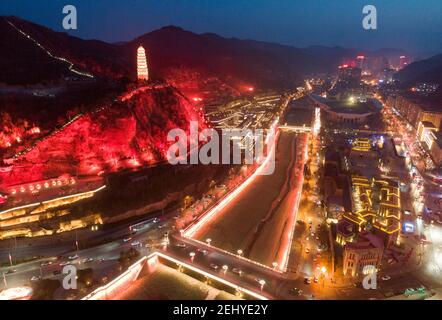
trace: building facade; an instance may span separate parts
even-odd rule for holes
[[[384,249],[382,241],[374,235],[367,233],[359,235],[358,239],[354,242],[347,243],[344,247],[343,260],[343,273],[345,276],[358,277],[375,272],[379,269],[382,259]]]
[[[442,119],[442,106],[438,106],[427,102],[420,97],[414,95],[402,94],[396,94],[388,97],[387,101],[387,105],[393,108],[407,121],[417,130],[420,122],[428,122],[432,123],[434,127],[438,129],[441,127]]]

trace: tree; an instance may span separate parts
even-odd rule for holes
[[[121,269],[125,269],[129,267],[132,264],[139,258],[140,254],[136,249],[132,248],[128,249],[130,250],[120,252],[120,256],[119,261]]]
[[[79,284],[79,285],[83,285],[87,287],[91,287],[94,283],[93,274],[93,270],[92,268],[88,268],[86,269],[82,269],[77,271],[77,280]]]
[[[54,293],[60,286],[60,281],[58,280],[46,279],[35,282],[32,286],[33,292],[31,300],[52,300],[54,295]]]

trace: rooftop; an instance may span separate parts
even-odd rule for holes
[[[388,234],[392,234],[400,230],[401,205],[400,200],[400,191],[397,181],[380,178],[374,178],[370,179],[366,177],[353,175],[351,178],[352,212],[343,215],[346,219],[361,226],[362,225],[366,226],[370,225],[379,230]]]
[[[354,101],[349,99],[343,100],[330,100],[315,94],[311,94],[310,97],[317,102],[325,105],[332,111],[337,113],[358,114],[363,114],[375,112],[378,108],[374,100],[369,99],[365,102]]]
[[[344,247],[351,249],[363,249],[384,248],[383,240],[373,234],[368,232],[362,232],[364,233],[360,233],[356,241],[347,243]]]

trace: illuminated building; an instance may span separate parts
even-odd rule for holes
[[[425,142],[428,148],[431,149],[432,144],[434,140],[434,135],[431,135],[431,132],[438,132],[439,130],[434,125],[434,124],[428,121],[420,121],[418,127],[417,136],[420,142]]]
[[[364,65],[365,57],[364,55],[360,55],[356,57],[357,61],[357,67],[362,70],[364,69]]]
[[[140,45],[137,50],[137,76],[138,80],[143,80],[148,81],[149,78],[148,69],[145,51],[145,49]]]
[[[437,130],[430,130],[425,134],[423,135],[423,139],[422,139],[426,144],[429,150],[430,154],[433,159],[434,163],[439,166],[442,165],[442,133]]]
[[[405,56],[400,56],[399,59],[399,69],[403,69],[404,68],[408,65],[409,61],[409,59]]]
[[[352,151],[358,151],[367,152],[371,150],[371,146],[369,138],[357,138],[353,141],[352,146]]]
[[[362,123],[366,122],[368,117],[380,111],[378,110],[372,100],[364,102],[359,101],[354,98],[345,100],[331,100],[315,94],[310,94],[309,97],[315,105],[315,107],[319,107],[324,112],[328,119],[334,122],[347,123]]]
[[[361,68],[355,68],[348,65],[340,65],[338,69],[338,74],[339,80],[345,82],[350,85],[353,86],[357,86],[360,84],[362,72]]]
[[[365,275],[377,271],[380,265],[384,249],[384,245],[381,239],[370,233],[361,233],[355,242],[347,243],[344,248],[343,259],[343,274],[355,277]]]
[[[384,240],[384,243],[387,248],[395,243],[401,228],[401,211],[400,190],[397,182],[392,180],[381,178],[373,178],[371,179],[366,177],[353,175],[351,178],[351,192],[352,212],[343,213],[343,219],[353,225],[353,232],[358,233],[365,231],[370,231]],[[338,241],[339,244],[345,245],[346,241]],[[345,235],[341,235],[338,239],[346,239]]]
[[[387,105],[392,108],[409,122],[413,127],[417,129],[420,122],[427,121],[432,123],[436,128],[440,128],[442,123],[442,113],[440,110],[441,105],[430,102],[424,98],[421,97],[416,94],[408,94],[399,94],[390,96],[387,100]]]

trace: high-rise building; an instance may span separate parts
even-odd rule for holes
[[[360,68],[354,67],[350,67],[350,66],[346,64],[344,65],[339,66],[338,72],[339,80],[348,83],[351,87],[358,86],[359,86],[361,79],[361,75],[362,71]]]
[[[409,63],[409,59],[405,56],[400,56],[399,59],[399,69],[402,69],[406,67]]]
[[[143,80],[147,81],[149,77],[148,70],[147,62],[146,58],[145,49],[140,45],[137,50],[137,76],[138,80]]]
[[[356,66],[362,70],[366,69],[365,68],[365,56],[363,55],[358,55],[356,59],[357,59],[357,61]]]

